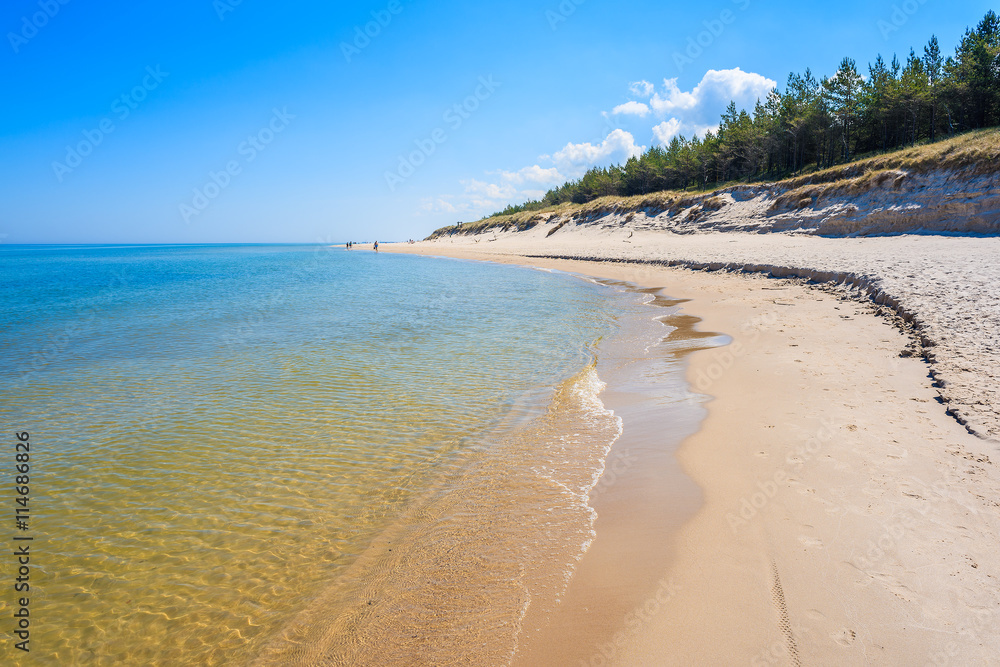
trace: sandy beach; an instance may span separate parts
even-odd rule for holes
[[[997,239],[918,237],[864,239],[825,239],[787,235],[671,234],[592,229],[547,240],[545,227],[526,233],[381,246],[385,250],[533,265],[660,288],[669,298],[684,299],[683,312],[701,319],[698,329],[729,334],[731,344],[690,354],[687,377],[694,390],[709,397],[707,418],[675,453],[685,473],[700,487],[704,503],[678,530],[668,548],[625,540],[617,557],[602,556],[605,569],[628,569],[630,562],[656,563],[661,576],[627,613],[603,614],[604,636],[583,658],[570,649],[593,639],[574,628],[574,618],[593,618],[592,607],[620,609],[620,593],[612,584],[582,592],[594,578],[571,581],[561,628],[553,630],[548,656],[575,656],[571,662],[548,659],[534,664],[708,665],[729,664],[776,665],[995,665],[1000,649],[997,614],[1000,609],[1000,475],[997,471],[996,336],[995,262]],[[772,279],[761,273],[694,271],[650,262],[737,268],[801,276],[865,277],[864,291],[807,286],[802,280]],[[898,311],[918,319],[920,343],[892,322]],[[587,597],[589,607],[574,609],[570,601]],[[885,305],[881,308],[861,297],[869,292]],[[960,289],[963,298],[941,298]]]

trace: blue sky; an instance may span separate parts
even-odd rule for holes
[[[793,70],[832,74],[845,54],[855,58],[863,72],[876,54],[904,56],[936,33],[948,55],[967,26],[975,26],[991,2],[870,0],[810,4],[757,0],[711,0],[695,3],[550,0],[485,3],[379,0],[348,3],[295,0],[176,0],[170,3],[66,0],[8,0],[0,11],[0,80],[6,101],[0,111],[0,243],[312,242],[421,238],[438,226],[479,217],[539,193],[595,164],[618,162],[659,141],[713,127],[730,97],[746,105]]]

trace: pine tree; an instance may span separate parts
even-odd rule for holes
[[[898,101],[907,118],[906,122],[910,124],[909,140],[911,144],[916,144],[920,119],[928,97],[928,78],[925,73],[923,62],[911,48],[907,62],[899,82],[898,93]]]
[[[879,53],[874,64],[869,66],[869,76],[863,87],[862,96],[862,105],[865,110],[865,124],[868,134],[868,143],[872,146],[877,146],[883,151],[887,150],[888,140],[889,105],[891,76],[890,71]]]
[[[836,74],[831,78],[827,80],[824,93],[829,102],[837,123],[841,130],[841,139],[844,160],[851,160],[852,133],[858,114],[858,99],[862,80],[856,69],[856,62],[852,59],[844,57]]]
[[[941,56],[937,37],[933,35],[924,49],[923,63],[927,77],[929,90],[928,95],[930,107],[930,126],[929,139],[933,142],[936,136],[938,95],[938,84],[941,78],[943,65],[943,60]]]

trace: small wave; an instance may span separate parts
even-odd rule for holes
[[[558,386],[543,416],[488,436],[482,446],[468,449],[467,461],[411,507],[400,520],[384,532],[346,574],[302,612],[260,656],[257,664],[413,664],[415,657],[432,664],[490,665],[507,663],[513,656],[525,617],[542,618],[558,604],[576,566],[594,539],[595,510],[589,505],[589,494],[601,477],[609,450],[622,431],[622,421],[599,400],[604,386],[593,363]]]

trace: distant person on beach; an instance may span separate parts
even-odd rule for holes
[[[378,243],[376,240],[374,243],[374,251],[377,252],[378,252]]]

